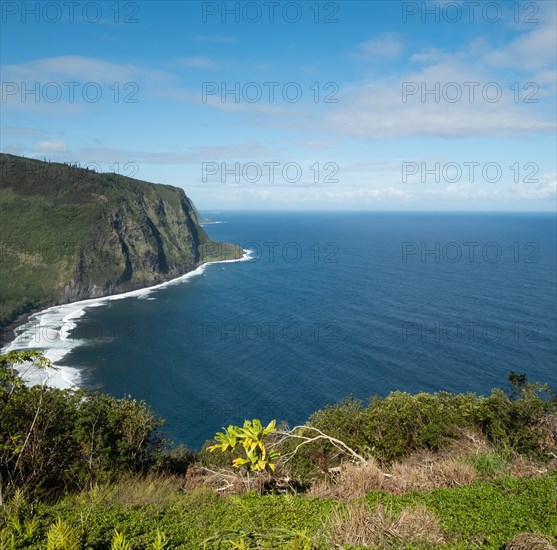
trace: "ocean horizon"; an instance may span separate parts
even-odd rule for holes
[[[557,385],[556,213],[500,212],[345,212],[226,211],[202,213],[211,221],[204,226],[212,240],[237,244],[247,251],[243,261],[207,264],[179,278],[144,290],[53,307],[34,314],[3,351],[32,347],[42,349],[59,369],[47,382],[58,387],[81,387],[144,400],[166,421],[164,432],[175,442],[198,448],[224,425],[241,423],[245,418],[278,419],[294,424],[305,422],[313,411],[351,395],[361,399],[394,391],[439,391],[488,393],[494,387],[505,386],[508,371],[525,372],[530,379]],[[42,381],[37,372],[30,372],[30,382]]]

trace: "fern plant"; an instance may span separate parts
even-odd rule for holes
[[[24,492],[18,488],[15,491],[10,501],[5,505],[4,510],[5,526],[0,532],[0,550],[14,550],[30,542],[38,532],[39,522],[36,517],[31,518],[25,517],[27,508],[27,501]]]
[[[111,550],[131,550],[131,545],[126,539],[123,533],[121,533],[115,530],[111,545]]]
[[[79,534],[66,523],[59,518],[56,522],[50,526],[47,532],[47,544],[46,546],[47,550],[79,550],[81,546],[81,542]]]
[[[152,550],[165,550],[168,546],[169,541],[164,533],[157,529],[156,536],[155,534],[155,539],[152,546]]]

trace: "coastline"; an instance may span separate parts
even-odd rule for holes
[[[48,308],[34,308],[21,314],[14,320],[5,326],[0,331],[0,350],[11,343],[17,336],[17,329],[29,322],[30,317],[35,314],[38,313]],[[50,307],[57,307],[55,306],[47,306]]]
[[[2,340],[0,340],[0,353],[6,353],[13,350],[34,348],[39,349],[46,349],[45,355],[56,368],[49,371],[33,372],[25,365],[18,369],[21,374],[25,373],[26,378],[25,382],[31,385],[45,382],[49,385],[64,388],[77,387],[80,377],[78,369],[59,364],[63,357],[80,342],[73,340],[73,345],[67,345],[68,335],[76,325],[75,320],[85,314],[85,309],[91,307],[98,307],[110,301],[135,297],[145,297],[155,290],[174,284],[180,284],[195,276],[202,275],[208,265],[246,261],[251,260],[251,251],[243,249],[243,256],[233,259],[208,261],[199,265],[194,269],[177,277],[164,282],[126,292],[41,308],[37,308],[19,316],[16,320],[2,330]],[[42,320],[48,321],[43,325]]]

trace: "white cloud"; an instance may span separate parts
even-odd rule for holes
[[[319,198],[336,201],[380,201],[384,199],[401,199],[408,198],[410,195],[406,192],[394,187],[387,187],[389,188],[365,189],[360,189],[341,191],[327,191],[318,194]]]
[[[555,133],[556,125],[553,107],[556,84],[555,64],[557,55],[555,24],[555,8],[549,9],[545,5],[540,8],[540,23],[515,27],[515,37],[494,49],[487,37],[478,36],[452,53],[432,46],[409,54],[407,68],[383,79],[343,87],[342,103],[325,115],[324,121],[329,129],[357,139],[412,136],[430,136],[435,137],[496,136],[513,137],[526,134]],[[379,55],[381,50],[394,56],[402,52],[403,44],[396,36],[388,33],[360,45],[360,50]],[[527,104],[516,100],[515,93],[509,89],[518,79],[523,83],[536,82],[540,89],[529,86],[520,90],[522,99],[533,98],[539,102]],[[470,88],[464,83],[474,83],[474,98],[470,101]],[[415,94],[408,93],[403,99],[403,84],[408,92],[416,90]],[[493,101],[493,92],[502,94],[499,100]],[[427,91],[439,89],[438,98]],[[485,90],[489,82],[495,82],[496,86]],[[456,97],[454,93],[462,93],[461,98]],[[457,83],[457,88],[449,83]]]
[[[233,205],[243,208],[259,208],[263,205],[299,210],[330,208],[362,209],[364,204],[374,208],[378,206],[393,205],[402,203],[406,204],[411,195],[394,187],[366,188],[362,187],[349,189],[337,188],[330,189],[323,186],[309,188],[304,186],[267,186],[259,187],[238,185],[240,186],[220,186],[219,191],[219,199],[231,206]],[[196,189],[200,193],[207,191],[207,185]],[[207,196],[207,200],[211,200],[211,197]]]
[[[363,54],[367,59],[380,58],[394,58],[399,56],[402,52],[404,48],[404,44],[394,33],[384,33],[373,39],[368,40],[360,44],[360,54]]]
[[[410,61],[418,63],[425,63],[427,64],[440,62],[442,60],[447,56],[442,50],[435,48],[426,48],[421,51],[410,56]]]
[[[553,2],[548,2],[543,5],[539,16],[539,23],[531,23],[531,29],[502,47],[497,48],[484,56],[484,60],[493,66],[519,68],[530,71],[546,69],[555,65],[557,53],[557,34],[555,30],[557,25],[556,17],[557,11]]]
[[[451,184],[439,190],[431,189],[426,189],[425,194],[448,199],[493,199],[501,195],[500,190],[495,190],[489,191],[476,186],[470,182],[459,184]]]
[[[535,72],[534,81],[539,84],[552,85],[554,88],[557,81],[557,70],[553,69],[543,70],[536,73]]]
[[[37,152],[66,152],[68,149],[66,142],[62,140],[52,140],[48,141],[44,141],[40,142],[34,146],[33,150]]]
[[[325,121],[331,129],[356,138],[375,138],[423,135],[434,136],[508,136],[526,133],[555,133],[556,124],[552,117],[544,115],[539,105],[518,103],[509,89],[514,80],[508,82],[498,81],[501,98],[497,101],[492,101],[498,92],[494,86],[486,89],[487,84],[494,81],[493,75],[478,63],[474,65],[466,54],[445,56],[443,61],[403,75],[370,84],[364,83],[349,92],[345,91],[339,108],[325,116]],[[477,83],[472,87],[463,83]],[[437,89],[438,93],[427,93]]]
[[[40,59],[20,64],[2,65],[3,82],[9,81],[50,82],[58,82],[61,78],[68,79],[77,79],[81,82],[88,82],[109,83],[131,81],[143,77],[154,79],[159,79],[169,77],[165,73],[158,71],[143,68],[129,64],[115,63],[89,57],[68,55]]]
[[[43,137],[47,135],[52,135],[57,132],[47,132],[34,128],[14,126],[2,126],[0,129],[1,134],[5,136],[28,137]]]
[[[511,186],[511,193],[515,198],[526,199],[555,199],[557,196],[557,173],[548,173],[543,175],[537,184],[527,185],[523,183],[519,183]]]
[[[243,100],[241,96],[241,91],[237,103],[231,93],[226,96],[226,102],[222,97],[222,91],[218,87],[218,82],[216,90],[208,88],[205,92],[197,90],[195,92],[185,88],[166,88],[156,91],[155,95],[176,100],[210,107],[227,112],[247,112],[277,114],[281,114],[281,109],[277,104],[262,102],[264,101],[250,103]]]
[[[277,152],[258,142],[251,141],[231,145],[213,146],[202,146],[192,147],[184,151],[174,152],[136,151],[106,147],[83,148],[73,152],[73,157],[80,159],[84,162],[93,162],[108,163],[117,162],[121,163],[128,162],[135,162],[139,164],[173,164],[182,165],[186,164],[201,165],[201,162],[212,162],[235,161],[242,159],[266,159],[275,157]]]

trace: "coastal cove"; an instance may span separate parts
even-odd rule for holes
[[[225,223],[204,225],[211,240],[233,243],[250,252],[240,261],[207,264],[179,278],[149,289],[56,307],[33,315],[9,349],[36,342],[60,369],[49,382],[60,386],[73,384],[115,395],[144,399],[166,420],[165,433],[174,441],[197,447],[222,426],[252,418],[287,420],[291,424],[305,421],[311,412],[351,394],[361,399],[395,390],[472,392],[485,393],[502,384],[508,371],[526,372],[530,379],[556,384],[555,214],[427,213],[223,212],[206,216]],[[38,329],[38,322],[54,329]]]
[[[251,254],[245,250],[242,258],[236,259],[208,261],[189,272],[168,281],[151,286],[117,294],[53,306],[21,316],[21,321],[14,323],[10,330],[13,330],[13,337],[6,338],[1,353],[25,349],[45,349],[45,357],[50,360],[55,368],[38,369],[31,366],[21,366],[16,368],[27,384],[31,385],[45,383],[49,386],[64,389],[81,387],[79,369],[63,365],[63,358],[80,342],[73,338],[68,346],[69,334],[76,328],[79,318],[83,316],[89,308],[101,307],[111,301],[130,298],[149,299],[149,294],[168,285],[183,284],[193,277],[200,276],[209,265],[243,261],[249,260]]]

